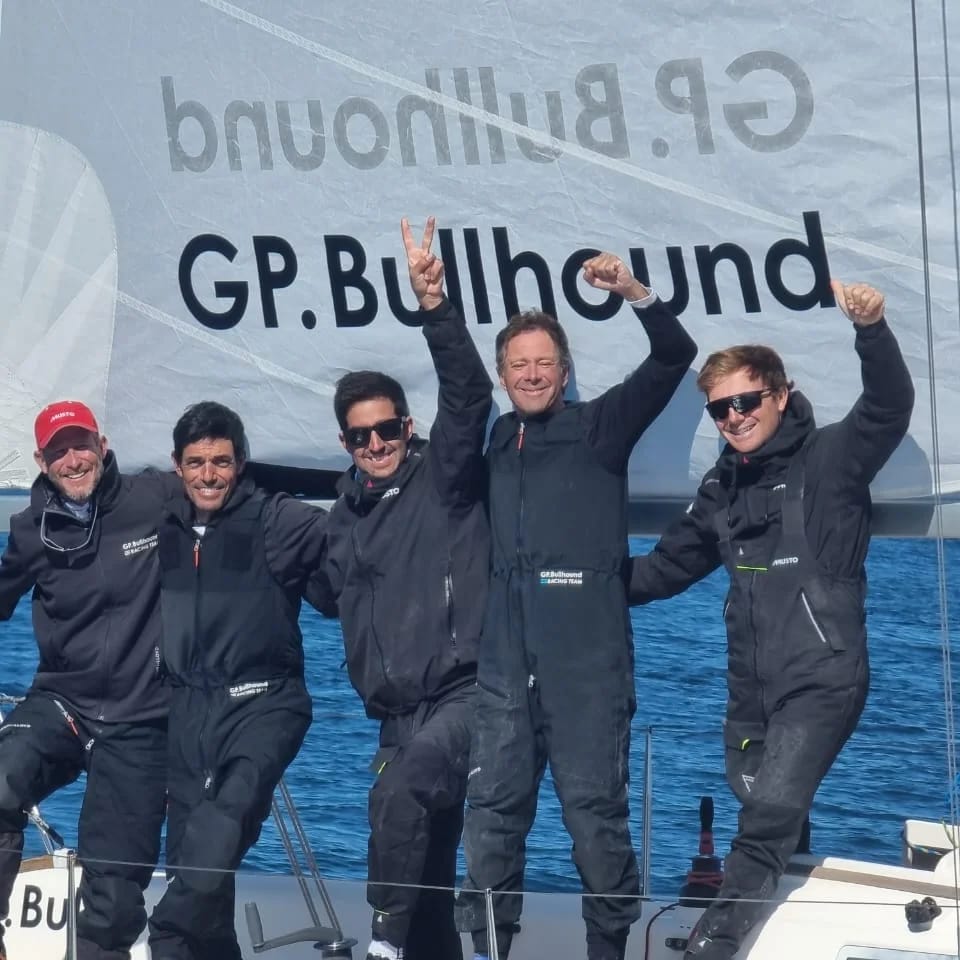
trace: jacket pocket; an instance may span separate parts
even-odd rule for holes
[[[801,605],[807,619],[820,642],[834,652],[842,652],[847,648],[841,632],[827,626],[825,621],[816,614],[805,590],[801,590],[800,595]]]

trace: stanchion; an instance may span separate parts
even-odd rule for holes
[[[493,892],[491,888],[486,888],[485,894],[487,932],[487,940],[489,960],[499,960],[499,954],[497,941],[494,909],[493,900]]]
[[[76,854],[75,850],[68,850],[67,855],[67,939],[66,960],[77,960],[78,953],[77,936],[77,893],[75,872],[76,868]]]
[[[653,781],[653,728],[648,726],[645,732],[644,787],[642,814],[641,861],[640,893],[644,897],[649,897],[651,882],[652,819]]]
[[[344,936],[295,805],[285,782],[282,778],[272,802],[272,811],[279,836],[306,905],[312,926],[265,940],[259,908],[255,902],[245,903],[245,916],[253,950],[256,954],[296,943],[313,941],[316,949],[320,950],[324,960],[350,960],[356,940]],[[323,924],[300,861],[301,854],[306,863],[307,869],[327,916],[329,926]],[[298,852],[293,842],[294,836],[301,847]]]

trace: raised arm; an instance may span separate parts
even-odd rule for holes
[[[844,285],[838,281],[831,282],[838,306],[853,323],[856,331],[855,348],[861,360],[862,393],[848,414],[830,433],[831,460],[836,477],[858,485],[870,483],[892,454],[907,432],[914,403],[914,387],[895,336],[884,318],[884,297],[879,291],[865,284]]]
[[[411,284],[422,311],[422,330],[432,357],[439,384],[437,415],[430,432],[430,461],[438,491],[446,503],[470,505],[482,496],[484,471],[482,454],[487,422],[492,404],[492,383],[464,320],[443,293],[444,263],[430,251],[436,221],[431,217],[427,222],[423,239],[418,246],[405,218],[401,225]]]
[[[628,600],[631,605],[645,604],[654,600],[667,598],[680,593],[715,570],[721,563],[712,516],[716,508],[714,494],[716,480],[711,471],[705,478],[694,500],[683,517],[673,523],[663,535],[651,552],[643,556],[630,558],[630,577],[628,585]]]
[[[335,500],[337,496],[336,485],[343,471],[314,468],[293,467],[250,460],[246,462],[245,473],[253,479],[256,486],[269,493],[286,493],[292,496],[323,500]]]
[[[588,404],[589,432],[588,439],[602,461],[612,470],[622,470],[642,434],[663,410],[676,390],[697,353],[697,346],[676,317],[653,292],[634,278],[623,261],[613,254],[603,253],[583,263],[584,278],[591,286],[618,294],[629,302],[644,328],[650,343],[650,353],[646,360],[621,383],[614,386]]]

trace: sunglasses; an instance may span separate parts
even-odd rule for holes
[[[372,433],[375,431],[380,439],[385,442],[395,441],[401,438],[405,425],[409,418],[405,416],[400,416],[383,420],[369,426],[346,427],[342,434],[344,442],[350,451],[368,446]]]
[[[706,403],[705,408],[709,415],[716,421],[723,421],[728,415],[730,407],[742,415],[749,413],[761,405],[763,399],[767,396],[771,395],[772,391],[768,389],[763,389],[739,394],[714,400]]]
[[[84,549],[91,542],[96,525],[98,514],[98,504],[94,501],[92,513],[89,524],[85,530],[85,536],[82,542],[70,545],[59,544],[51,538],[47,531],[47,516],[48,512],[45,508],[41,514],[40,529],[40,539],[44,546],[59,553],[69,553]]]

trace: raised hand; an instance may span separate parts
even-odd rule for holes
[[[831,280],[831,286],[837,305],[848,319],[859,326],[867,326],[877,323],[884,315],[885,298],[881,293],[871,286],[861,283],[846,285],[837,280]]]
[[[633,301],[641,299],[649,295],[649,289],[635,279],[626,264],[617,256],[611,253],[602,253],[585,261],[583,265],[583,277],[588,284],[598,289],[615,292],[627,300]]]
[[[443,285],[444,267],[442,261],[432,253],[430,249],[435,229],[435,218],[431,216],[427,220],[422,241],[418,245],[414,238],[407,218],[401,219],[401,229],[406,255],[411,286],[422,308],[428,310],[439,306],[443,299]]]

